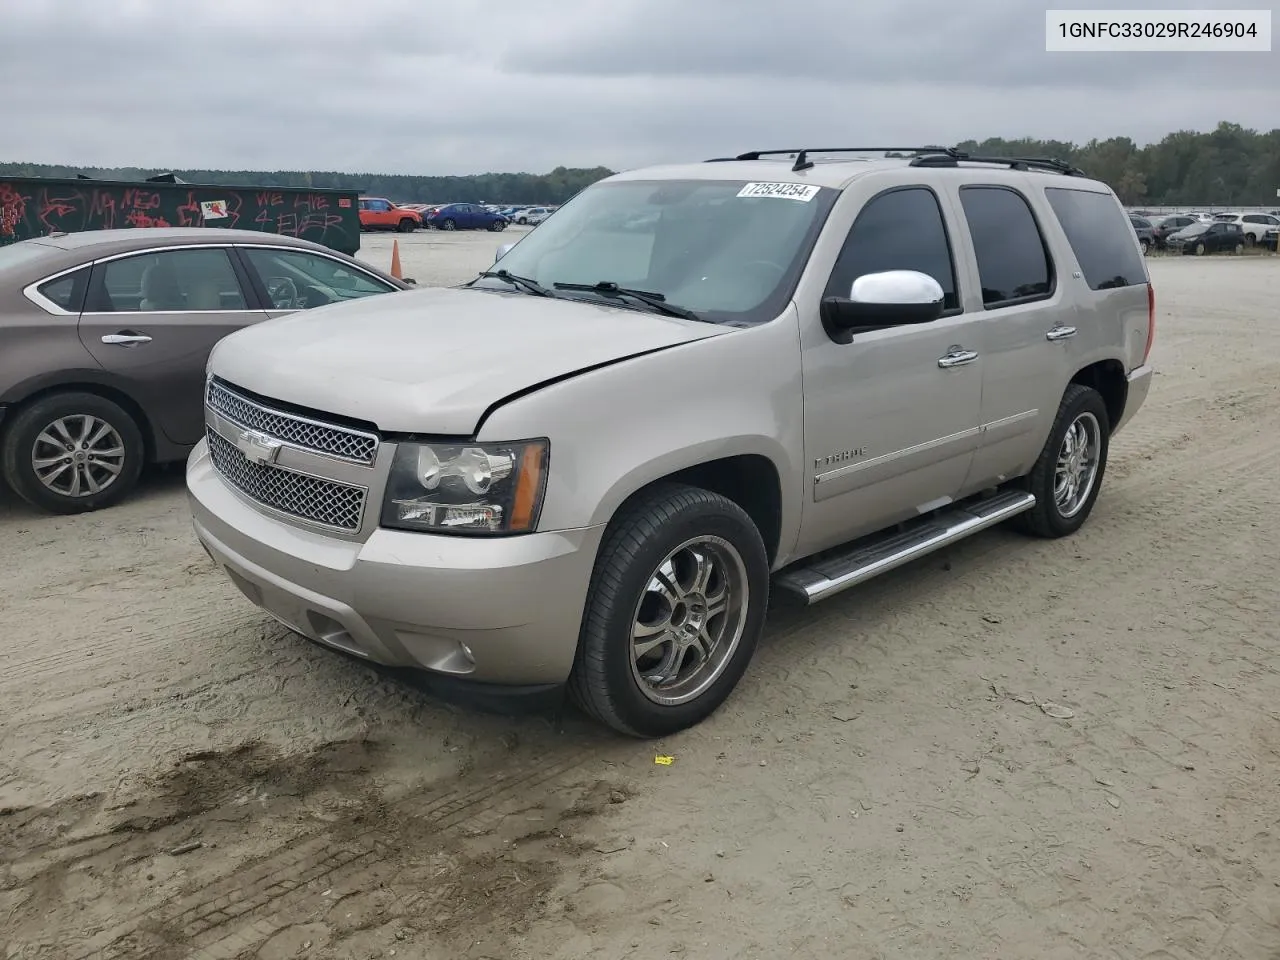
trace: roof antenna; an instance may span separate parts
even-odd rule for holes
[[[807,150],[801,150],[797,155],[795,162],[792,168],[792,172],[797,172],[811,168],[815,165],[807,159]]]

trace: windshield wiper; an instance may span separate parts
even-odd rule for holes
[[[495,271],[484,271],[479,274],[479,278],[492,278],[502,280],[518,288],[522,288],[537,296],[550,297],[557,297],[554,292],[529,278],[513,274],[503,269]]]
[[[555,290],[594,292],[611,297],[628,297],[647,305],[657,312],[671,316],[699,322],[706,322],[698,314],[686,308],[667,303],[664,294],[621,287],[613,281],[601,281],[594,284],[554,283]]]

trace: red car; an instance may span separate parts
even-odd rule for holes
[[[373,230],[377,229],[396,230],[400,232],[411,232],[422,227],[422,215],[410,208],[398,206],[385,198],[363,197],[359,199],[359,217],[362,230]]]

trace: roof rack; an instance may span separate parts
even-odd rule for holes
[[[859,153],[897,153],[927,155],[950,155],[956,152],[950,148],[935,146],[926,147],[887,147],[815,148],[776,149],[752,151],[732,157],[714,158],[705,162],[754,161],[766,156],[797,155],[791,171],[796,172],[815,166],[808,158],[808,154]]]
[[[956,167],[962,162],[984,163],[1007,166],[1011,169],[1024,171],[1033,169],[1054,171],[1069,176],[1085,176],[1084,172],[1061,159],[1028,157],[997,157],[972,155],[954,148],[938,146],[913,147],[792,148],[751,151],[732,157],[714,158],[705,162],[755,161],[767,156],[796,155],[792,171],[797,172],[814,167],[809,154],[861,153],[902,154],[915,154],[909,164],[918,167]]]
[[[1063,160],[1055,158],[978,156],[952,149],[943,152],[919,155],[911,160],[911,166],[922,167],[956,167],[961,162],[983,163],[1007,166],[1012,170],[1027,171],[1033,169],[1054,171],[1067,176],[1085,176],[1084,172]]]

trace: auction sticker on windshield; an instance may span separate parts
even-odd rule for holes
[[[778,182],[753,182],[745,185],[736,196],[741,197],[774,197],[791,199],[807,202],[813,199],[818,193],[820,188],[814,185]]]

